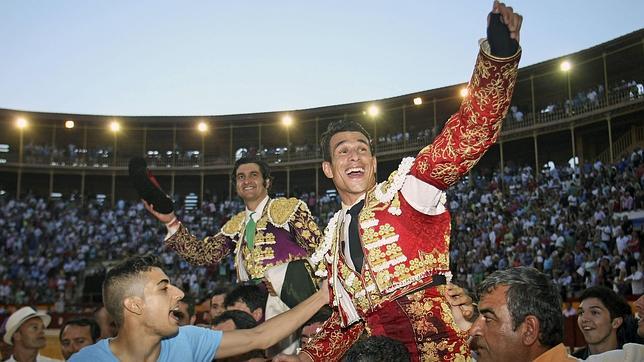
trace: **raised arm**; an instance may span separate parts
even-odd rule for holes
[[[232,240],[221,233],[207,237],[201,240],[192,235],[189,230],[178,221],[174,213],[168,214],[163,214],[158,212],[149,204],[143,199],[144,206],[148,212],[160,221],[163,222],[168,230],[165,241],[167,246],[175,251],[183,258],[191,264],[196,265],[205,265],[219,263],[232,251]]]
[[[231,239],[220,232],[213,236],[209,236],[203,239],[199,239],[190,233],[188,229],[179,223],[178,229],[165,241],[166,245],[173,250],[188,262],[193,265],[206,265],[219,263],[233,250],[233,243]]]
[[[290,310],[268,320],[253,329],[225,331],[222,337],[221,343],[216,353],[216,358],[221,358],[239,355],[252,350],[269,348],[291,334],[315,314],[320,308],[328,303],[329,299],[328,283],[325,281],[321,289],[307,299]]]
[[[449,118],[443,129],[433,142],[419,153],[410,172],[413,176],[442,190],[446,189],[471,170],[483,155],[497,139],[514,90],[521,51],[518,47],[519,32],[522,20],[520,15],[513,13],[512,9],[496,2],[489,21],[488,39],[481,44],[481,50],[477,59],[473,75],[468,85],[468,93],[457,112]],[[512,44],[516,45],[516,49],[512,49]],[[514,50],[514,54],[506,55]]]

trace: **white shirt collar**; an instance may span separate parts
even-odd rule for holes
[[[246,207],[245,210],[245,219],[247,222],[250,217],[251,213],[255,212],[254,213],[253,218],[255,221],[259,220],[259,219],[263,213],[263,211],[269,199],[269,198],[268,194],[258,205],[256,209],[254,211],[250,210]]]
[[[362,195],[353,203],[354,204],[348,205],[344,204],[343,202],[341,203],[342,209],[342,210],[346,212],[348,210],[355,205],[364,199],[365,199],[366,193]]]

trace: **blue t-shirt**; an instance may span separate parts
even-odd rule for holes
[[[184,326],[179,328],[178,334],[169,338],[165,338],[161,340],[161,348],[158,362],[191,361],[197,362],[208,361],[212,361],[220,344],[222,336],[222,332],[194,326]],[[70,362],[82,361],[101,362],[119,362],[110,349],[108,339],[103,339],[93,345],[85,347],[77,353],[71,356]]]

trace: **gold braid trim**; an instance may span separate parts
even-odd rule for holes
[[[295,213],[300,206],[300,204],[305,205],[301,200],[294,198],[278,198],[270,201],[268,207],[268,214],[269,222],[276,226],[284,228],[290,220],[294,217]]]
[[[245,215],[245,211],[242,211],[234,216],[227,222],[224,225],[221,230],[221,233],[229,237],[233,237],[237,234],[241,234],[242,230],[244,226]]]

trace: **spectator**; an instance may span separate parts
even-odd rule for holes
[[[566,348],[563,344],[563,317],[561,311],[561,300],[558,290],[546,275],[533,268],[518,267],[493,272],[478,286],[480,314],[468,333],[472,336],[471,346],[477,355],[477,361],[576,361],[576,359],[568,355]]]
[[[189,296],[184,296],[184,298],[178,302],[178,310],[175,314],[179,321],[179,326],[190,325],[194,325],[196,321],[195,308],[195,303],[193,298]]]
[[[584,359],[591,355],[597,354],[612,350],[621,348],[624,343],[623,338],[619,339],[618,334],[623,335],[624,331],[620,331],[625,319],[632,314],[630,307],[623,297],[618,295],[610,289],[600,286],[587,288],[580,297],[581,301],[578,311],[578,325],[584,336],[587,346],[572,354],[576,357]]]
[[[631,290],[633,295],[638,296],[644,294],[644,261],[640,261],[637,266],[638,267],[632,266],[631,268],[633,272],[625,278],[625,282],[626,281],[631,283]]]
[[[99,340],[101,333],[100,328],[97,322],[91,319],[81,318],[77,319],[74,319],[64,322],[60,329],[59,339],[61,347],[61,352],[65,360],[67,360],[75,353],[81,350],[82,348],[95,343]]]
[[[39,312],[30,307],[22,307],[10,315],[6,322],[5,331],[3,338],[4,342],[12,346],[12,356],[6,361],[11,362],[46,362],[59,361],[38,354],[40,350],[46,346],[45,329],[51,321],[51,317],[45,313]]]
[[[621,350],[613,350],[598,354],[592,355],[586,359],[586,361],[599,362],[639,362],[644,361],[644,347],[641,343],[628,343],[624,344]],[[639,338],[644,339],[644,320],[640,317],[643,312],[644,314],[644,296],[642,296],[634,303],[638,316],[638,321],[637,334]]]
[[[253,316],[245,312],[238,310],[227,310],[222,313],[213,320],[212,327],[211,329],[225,331],[229,330],[242,329],[249,329],[253,328],[259,324],[253,317]]]
[[[213,320],[213,330],[227,331],[247,329],[251,329],[257,326],[259,324],[248,313],[237,310],[229,310],[223,312]],[[224,362],[262,362],[266,361],[264,350],[254,350],[238,356],[222,359],[218,359],[215,361]]]
[[[266,304],[267,293],[258,286],[256,285],[248,284],[246,285],[240,285],[227,294],[224,301],[225,310],[237,310],[245,312],[251,315],[258,322],[264,321],[264,308]]]
[[[224,301],[226,296],[229,291],[229,288],[218,288],[211,293],[209,314],[211,319],[211,321],[221,314],[225,311]]]
[[[257,349],[266,349],[291,333],[328,301],[328,288],[326,284],[314,295],[291,310],[276,317],[251,330],[238,330],[223,332],[192,326],[179,327],[177,318],[175,314],[178,309],[177,304],[184,296],[182,291],[170,283],[169,278],[161,268],[161,263],[153,256],[129,258],[108,272],[103,287],[104,304],[119,328],[118,336],[110,341],[104,340],[83,349],[71,357],[71,361],[112,361],[116,359],[140,361],[145,360],[172,361],[211,361],[214,357],[221,358],[235,356]]]

